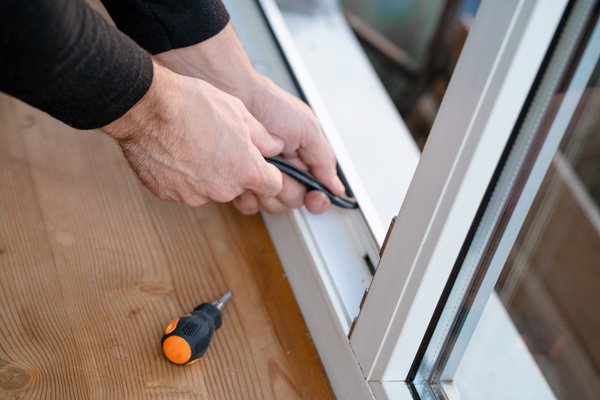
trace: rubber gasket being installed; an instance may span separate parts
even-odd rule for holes
[[[333,194],[328,188],[306,172],[301,170],[289,162],[279,157],[271,157],[269,158],[265,158],[265,160],[275,166],[282,172],[303,184],[310,190],[317,190],[322,192],[330,199],[331,203],[339,207],[347,209],[358,209],[358,203],[354,201]],[[345,181],[346,193],[350,192]]]

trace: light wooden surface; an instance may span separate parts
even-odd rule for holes
[[[21,103],[0,94],[0,399],[41,398],[84,399],[326,399],[334,397],[260,217],[245,218],[228,206],[208,205],[197,210],[155,199],[134,177],[115,143],[100,133],[75,131]],[[202,362],[182,368],[168,363],[160,352],[161,332],[168,321],[229,288],[234,291],[234,299],[224,312],[224,322]]]

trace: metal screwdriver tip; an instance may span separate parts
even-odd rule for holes
[[[232,291],[228,290],[225,294],[218,299],[216,300],[212,303],[217,309],[222,310],[225,305],[232,297]]]

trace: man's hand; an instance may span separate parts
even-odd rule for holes
[[[285,145],[282,151],[283,157],[309,172],[336,194],[343,195],[344,187],[336,173],[334,155],[320,128],[318,121],[307,105],[280,88],[267,78],[254,70],[232,26],[229,24],[221,33],[206,41],[189,47],[167,51],[156,56],[158,60],[172,70],[183,75],[204,79],[226,92],[241,99],[255,118],[263,124],[272,137],[281,139]],[[277,213],[300,206],[304,203],[312,213],[323,213],[330,205],[328,198],[318,191],[307,192],[303,185],[284,175],[283,180],[283,188],[277,196],[270,196],[246,191],[233,202],[239,210],[246,214],[256,213],[260,206],[270,213]],[[262,156],[271,156],[263,152]]]
[[[263,155],[277,155],[282,151],[283,143],[269,135],[265,129],[248,111],[241,101],[201,80],[178,75],[155,63],[153,83],[146,95],[124,116],[102,129],[118,140],[125,156],[138,176],[147,187],[161,199],[179,201],[191,206],[200,206],[211,200],[219,202],[227,202],[247,192],[266,197],[275,196],[282,188],[282,176],[276,168],[265,162]]]

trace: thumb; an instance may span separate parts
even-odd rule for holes
[[[248,125],[249,127],[251,140],[254,145],[260,152],[263,157],[271,157],[279,155],[283,151],[284,145],[283,140],[276,136],[271,135],[262,124],[259,123],[256,119],[252,118]]]

